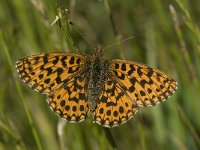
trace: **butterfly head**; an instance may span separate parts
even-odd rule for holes
[[[93,56],[98,57],[102,57],[103,55],[103,50],[101,46],[99,44],[97,48],[95,48],[95,52],[94,52]]]

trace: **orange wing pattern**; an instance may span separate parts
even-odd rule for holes
[[[112,79],[108,79],[105,84],[104,90],[101,96],[100,95],[100,100],[98,104],[97,103],[97,107],[93,114],[94,120],[94,122],[98,123],[100,125],[107,127],[114,127],[127,122],[129,120],[130,120],[137,111],[138,109],[138,105],[130,98],[119,84],[115,79],[111,80]]]
[[[41,54],[28,56],[17,61],[16,67],[21,79],[31,87],[35,90],[48,95],[47,101],[51,109],[55,112],[61,117],[65,119],[70,122],[80,122],[84,120],[87,116],[88,112],[88,105],[86,101],[85,82],[79,73],[83,64],[85,60],[85,57],[77,54],[67,53],[51,53],[47,54]]]
[[[41,54],[28,56],[21,59],[16,63],[16,67],[20,77],[23,81],[35,90],[40,92],[41,93],[47,94],[59,88],[64,84],[67,82],[68,78],[72,77],[80,68],[83,63],[85,58],[83,56],[75,54],[67,53],[51,53],[49,54]]]
[[[126,93],[140,106],[149,106],[154,105],[165,100],[173,94],[177,88],[177,82],[171,78],[167,75],[157,69],[152,68],[146,65],[139,64],[131,61],[119,60],[113,60],[113,65],[112,63],[111,69],[115,75],[116,78],[120,85],[125,88]]]
[[[87,95],[85,91],[85,82],[83,78],[81,76],[77,75],[69,80],[63,87],[48,95],[47,101],[51,109],[55,112],[61,117],[65,119],[70,122],[75,123],[80,122],[86,119],[88,115],[88,111],[89,109],[88,105],[86,101]]]
[[[41,54],[28,56],[17,61],[16,67],[21,79],[36,91],[48,95],[47,101],[51,109],[61,117],[72,123],[80,122],[86,119],[90,113],[88,99],[87,86],[90,81],[88,76],[88,72],[94,65],[94,63],[100,63],[98,54],[89,57],[72,53],[51,53],[47,54]],[[119,60],[111,60],[109,70],[104,70],[106,81],[101,81],[104,85],[104,89],[100,95],[99,100],[94,102],[97,106],[93,113],[94,121],[95,122],[105,127],[114,127],[124,123],[131,119],[140,106],[149,106],[154,105],[165,100],[172,95],[177,88],[177,82],[162,72],[149,66],[136,63],[131,61]],[[107,61],[103,62],[107,64]],[[105,69],[104,67],[99,69]]]

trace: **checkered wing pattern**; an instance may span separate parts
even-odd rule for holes
[[[137,111],[138,110],[138,106],[131,98],[126,92],[124,88],[114,79],[116,78],[111,79],[109,78],[105,83],[104,90],[100,98],[100,100],[94,113],[94,122],[95,122],[106,127],[114,127],[127,122],[129,120],[130,120]]]
[[[124,87],[127,94],[132,99],[140,106],[150,106],[155,105],[160,102],[162,102],[166,100],[174,93],[177,88],[177,82],[166,74],[161,71],[157,70],[159,69],[152,68],[147,65],[139,64],[131,61],[119,60],[113,60],[113,65],[112,63],[111,69],[114,74],[116,79],[122,87]]]
[[[78,122],[82,121],[87,117],[88,109],[88,105],[86,101],[87,96],[85,90],[85,81],[79,73],[83,64],[85,60],[85,57],[81,55],[70,53],[50,53],[48,54],[41,54],[28,56],[21,59],[16,63],[16,67],[20,77],[23,81],[35,90],[41,93],[48,95],[47,101],[49,104],[50,108],[60,116],[70,122]]]

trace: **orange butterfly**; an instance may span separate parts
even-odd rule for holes
[[[131,61],[104,59],[102,49],[97,49],[92,56],[72,53],[52,53],[32,55],[23,58],[16,62],[16,67],[20,77],[23,81],[35,90],[43,94],[47,94],[47,101],[51,109],[61,117],[72,123],[76,123],[84,121],[91,113],[95,122],[105,127],[114,127],[124,123],[131,119],[140,106],[150,106],[155,105],[160,102],[162,102],[171,96],[177,88],[177,82],[164,73],[154,68]]]

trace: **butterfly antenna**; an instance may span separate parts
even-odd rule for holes
[[[127,41],[131,39],[135,38],[135,36],[131,36],[127,38],[116,42],[107,46],[104,47],[103,50],[107,49],[113,46],[118,45]]]
[[[73,22],[69,21],[69,24],[73,26],[76,31],[77,32],[81,35],[90,46],[93,47],[94,45],[82,34],[79,29]]]

